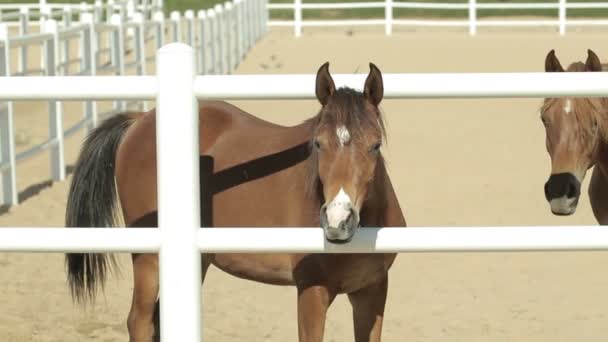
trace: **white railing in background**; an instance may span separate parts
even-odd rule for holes
[[[336,245],[326,242],[321,228],[244,228],[200,229],[198,162],[198,114],[195,98],[245,99],[314,98],[314,75],[196,75],[195,51],[186,45],[178,43],[165,46],[157,53],[156,76],[110,76],[0,77],[0,100],[60,100],[157,99],[157,131],[159,228],[118,229],[94,228],[0,228],[0,252],[159,252],[160,263],[161,341],[201,342],[200,252],[241,252],[360,253],[447,251],[517,251],[608,250],[608,231],[600,226],[584,227],[523,227],[361,228],[349,244]],[[608,96],[608,73],[506,73],[502,74],[385,74],[385,92],[389,98],[448,97],[515,97]],[[359,88],[365,75],[335,75],[336,85]]]
[[[187,11],[183,17],[179,12],[172,12],[168,21],[159,7],[163,2],[155,1],[153,6],[146,1],[139,3],[128,1],[73,5],[49,4],[41,8],[30,5],[4,5],[3,9],[12,9],[14,12],[1,14],[0,33],[0,76],[44,75],[48,76],[63,75],[93,76],[100,75],[125,75],[131,70],[137,75],[145,75],[148,62],[155,58],[146,54],[147,41],[152,43],[155,51],[165,43],[165,30],[169,32],[170,42],[185,42],[196,49],[198,74],[225,74],[233,72],[258,39],[266,32],[266,17],[258,15],[264,11],[265,0],[238,0],[219,5],[211,9],[198,11],[196,17],[192,11]],[[129,104],[124,100],[114,101],[111,111],[98,113],[97,101],[88,100],[84,102],[84,118],[66,130],[62,131],[62,102],[50,99],[48,109],[51,133],[46,141],[16,155],[14,140],[14,107],[12,100],[0,105],[0,186],[2,193],[0,204],[14,205],[18,203],[16,164],[49,149],[51,156],[51,179],[57,182],[66,178],[63,140],[83,129],[90,130],[96,126],[99,119],[126,110]],[[28,48],[38,45],[42,49],[40,67],[30,68]],[[71,58],[70,45],[75,43],[79,46],[79,58]],[[10,49],[18,49],[18,60],[15,68],[10,57]],[[17,34],[10,36],[8,20],[19,27]],[[33,34],[28,30],[34,23],[42,29]],[[137,102],[139,110],[148,110],[147,102]],[[126,58],[129,49],[134,55],[133,61],[129,63]],[[76,13],[79,20],[71,20]],[[107,47],[102,46],[102,42],[109,42]],[[75,66],[79,67],[77,71],[71,71]]]
[[[268,3],[268,10],[293,10],[294,19],[290,21],[278,20],[269,20],[269,26],[293,26],[295,36],[301,36],[303,26],[384,26],[386,35],[391,35],[394,26],[468,27],[469,33],[475,35],[478,27],[536,27],[540,26],[557,27],[561,35],[566,34],[566,28],[570,26],[608,26],[608,19],[567,19],[567,9],[608,9],[608,2],[579,2],[569,3],[565,0],[558,0],[553,3],[503,3],[499,2],[489,3],[479,3],[475,0],[470,0],[466,3],[441,3],[411,2],[388,0],[372,2],[315,3],[302,3],[302,0],[293,0],[293,3]],[[313,20],[303,20],[303,10],[335,9],[352,10],[365,8],[374,8],[385,9],[384,19]],[[478,11],[490,9],[524,9],[528,10],[541,9],[557,9],[557,18],[544,20],[534,19],[519,20],[515,19],[498,20],[492,19],[478,20]],[[468,11],[468,20],[394,19],[393,12],[394,8],[411,9],[426,9],[456,11]],[[534,11],[529,13],[534,16]]]

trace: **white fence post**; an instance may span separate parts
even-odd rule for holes
[[[245,45],[245,50],[248,50],[252,46],[253,42],[252,25],[251,0],[243,0],[243,6],[242,10],[243,16],[244,35]]]
[[[61,181],[65,179],[65,165],[63,135],[62,102],[52,99],[49,103],[49,137],[53,142],[50,148],[51,172],[53,181]],[[56,76],[56,72],[59,52],[58,23],[53,19],[49,19],[45,21],[44,32],[53,34],[53,38],[45,42],[46,52],[46,65],[45,63],[46,76]]]
[[[156,38],[156,48],[157,50],[161,48],[164,44],[165,38],[165,20],[164,13],[161,11],[156,11],[153,18],[156,23],[157,23]]]
[[[186,39],[186,43],[190,46],[194,48],[195,44],[195,28],[194,11],[192,10],[188,10],[184,12],[184,15],[186,23],[187,30],[186,35],[187,35]]]
[[[261,22],[262,20],[260,8],[260,1],[258,0],[252,0],[253,6],[252,13],[254,20],[254,31],[253,29],[255,40],[253,41],[257,42],[258,41],[260,37],[261,27]]]
[[[296,37],[300,37],[302,33],[302,0],[294,0],[294,33]]]
[[[65,39],[63,42],[63,75],[69,75],[70,65],[69,66],[70,56],[70,39]],[[63,28],[67,28],[71,27],[72,19],[72,8],[69,6],[64,6],[63,13]]]
[[[39,18],[41,31],[44,29],[42,29],[44,26],[44,21],[45,21],[51,18],[52,11],[51,10],[50,6],[46,5],[41,5],[39,8],[40,17]]]
[[[5,102],[0,102],[0,164],[8,164],[5,166],[0,167],[0,173],[1,177],[0,188],[2,191],[2,204],[9,205],[18,205],[18,195],[16,181],[16,158],[14,140],[13,107],[13,101],[7,101]],[[5,23],[0,23],[0,42],[2,45],[0,49],[0,76],[5,77],[10,77],[10,50],[8,28]]]
[[[194,55],[191,47],[180,43],[173,43],[165,46],[158,51],[157,60],[158,93],[156,119],[158,186],[158,221],[161,234],[160,261],[160,307],[161,341],[201,342],[201,255],[197,247],[197,234],[200,228],[199,147],[198,105],[193,92],[194,73]]]
[[[180,42],[182,38],[181,29],[181,22],[180,13],[177,11],[172,11],[170,14],[170,18],[172,29],[172,38],[173,42]]]
[[[566,16],[567,10],[566,5],[567,1],[565,0],[559,0],[559,31],[560,35],[565,35],[566,29]]]
[[[114,0],[107,0],[106,7],[106,21],[107,23],[111,23],[112,17],[114,13],[114,8],[115,4]]]
[[[199,10],[197,14],[197,18],[199,25],[198,33],[199,37],[199,44],[196,55],[197,57],[197,74],[205,74],[207,70],[205,64],[207,60],[206,56],[207,48],[207,40],[206,36],[207,31],[205,27],[207,25],[206,12],[203,10]]]
[[[390,35],[392,34],[393,14],[393,1],[391,0],[385,0],[385,33],[386,35]]]
[[[126,3],[125,8],[126,14],[126,18],[122,19],[125,21],[131,21],[134,14],[136,10],[136,6],[134,2],[134,0],[128,0]],[[129,27],[127,30],[127,36],[129,37],[133,37],[134,33],[133,27]]]
[[[80,38],[81,44],[79,44],[79,57],[81,64],[81,71],[87,69],[87,62],[85,58],[87,48],[84,41],[87,41],[87,30],[80,31]],[[84,2],[80,4],[79,21],[80,24],[88,23],[91,21],[87,19],[88,12],[86,10],[88,5]]]
[[[28,34],[29,28],[29,7],[20,7],[19,28],[19,35],[23,36]],[[28,47],[26,43],[19,50],[19,71],[25,76],[28,70]]]
[[[94,12],[94,19],[96,23],[98,23],[102,22],[103,8],[103,4],[101,0],[95,0],[94,5],[93,14]]]
[[[216,25],[217,30],[216,31],[217,35],[216,46],[218,54],[217,65],[217,74],[226,74],[225,61],[225,44],[226,42],[224,38],[225,33],[226,33],[224,24],[225,18],[222,4],[215,4],[214,8],[216,15],[215,19]]]
[[[84,38],[82,45],[83,47],[83,57],[84,66],[83,70],[86,70],[90,76],[96,76],[97,60],[97,55],[96,42],[97,36],[95,30],[95,24],[93,14],[89,12],[90,13],[82,13],[81,18],[81,22],[89,25],[85,31]],[[88,134],[97,124],[97,102],[93,100],[85,101],[85,118],[90,122],[85,126]]]
[[[268,0],[263,0],[263,8],[264,18],[263,17],[264,24],[263,22],[264,33],[268,32],[269,12],[268,4]]]
[[[245,53],[246,49],[244,45],[245,40],[244,39],[244,27],[243,4],[243,0],[235,0],[234,4],[236,27],[236,54],[239,64],[243,60]]]
[[[137,24],[135,28],[134,45],[136,64],[136,75],[146,75],[146,66],[145,45],[144,24],[144,20],[142,12],[136,12],[133,16],[133,22]]]
[[[208,35],[209,39],[208,43],[209,51],[209,61],[208,65],[210,65],[209,72],[213,74],[218,74],[218,57],[217,59],[218,52],[217,41],[216,37],[217,33],[217,25],[216,27],[217,19],[215,10],[211,8],[212,9],[207,10],[208,26],[209,33]]]
[[[133,22],[137,24],[135,31],[134,42],[135,55],[136,63],[136,75],[146,75],[147,71],[146,70],[147,60],[146,62],[145,39],[144,16],[141,12],[136,12],[133,16]],[[147,101],[141,101],[141,109],[146,112],[148,108]]]
[[[476,0],[469,0],[469,32],[472,36],[476,35],[477,27],[477,4]]]
[[[223,17],[225,30],[224,36],[226,41],[225,43],[226,47],[226,53],[225,57],[226,63],[226,73],[229,74],[232,72],[234,66],[233,55],[234,55],[233,50],[234,35],[233,34],[233,22],[234,24],[233,16],[234,12],[232,2],[228,1],[224,3],[225,12]]]
[[[116,27],[112,34],[112,41],[113,45],[112,49],[113,53],[112,56],[112,64],[117,68],[116,75],[125,75],[125,51],[124,28],[121,14],[113,14],[110,23]],[[123,111],[127,109],[126,101],[122,100],[114,101],[114,107],[116,110]]]
[[[51,9],[48,5],[44,4],[46,5],[41,5],[39,8],[40,17],[39,18],[39,24],[40,32],[44,32],[45,22],[46,20],[50,19],[51,13]],[[45,55],[46,51],[45,49],[41,49],[40,58],[40,70],[44,70],[45,65],[46,61],[46,57]]]

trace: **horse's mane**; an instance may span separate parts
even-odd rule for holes
[[[339,125],[344,125],[350,133],[352,143],[356,144],[360,142],[367,130],[379,130],[383,140],[386,140],[386,129],[383,117],[381,111],[377,108],[369,103],[361,92],[347,87],[343,87],[336,90],[327,104],[321,109],[317,115],[307,120],[311,128],[311,139],[309,143],[310,153],[307,175],[307,191],[310,196],[322,196],[321,186],[318,171],[318,152],[314,145],[313,137],[315,137],[318,130],[330,124],[335,129]],[[384,165],[384,160],[380,154],[378,161],[379,165]]]

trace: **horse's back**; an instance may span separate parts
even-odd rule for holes
[[[306,156],[309,131],[305,125],[293,127],[284,127],[265,121],[245,112],[234,106],[224,102],[208,101],[200,101],[199,106],[200,157],[201,191],[201,206],[205,226],[272,225],[273,220],[264,220],[264,215],[259,216],[259,225],[252,221],[253,214],[262,212],[279,199],[270,198],[265,202],[251,200],[272,192],[274,187],[289,180],[295,168]],[[116,179],[125,221],[130,226],[137,220],[157,210],[156,178],[156,121],[155,110],[141,114],[126,133],[118,149],[116,159]],[[240,214],[232,215],[236,209]],[[284,220],[277,216],[274,220]]]

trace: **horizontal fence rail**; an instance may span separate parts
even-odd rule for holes
[[[507,73],[383,74],[384,98],[507,98],[511,97],[524,98],[571,96],[603,97],[608,95],[608,73],[544,73]],[[0,100],[47,100],[51,98],[58,100],[74,100],[93,99],[98,100],[121,99],[153,99],[158,90],[158,84],[155,76],[68,76],[40,77],[22,77],[0,78]],[[198,97],[209,99],[315,99],[314,85],[316,74],[247,75],[200,75],[194,77],[193,90]],[[365,80],[366,74],[336,74],[332,76],[337,87],[346,86],[360,90]],[[81,87],[84,82],[88,87]]]
[[[384,98],[474,98],[489,97],[494,98],[517,97],[586,96],[599,97],[608,95],[608,73],[465,73],[421,74],[383,74]],[[194,92],[199,96],[211,99],[311,99],[315,97],[314,87],[309,86],[315,84],[315,75],[287,74],[283,75],[228,75],[222,76],[208,75],[195,78]],[[365,80],[366,74],[336,74],[332,76],[337,87],[346,86],[360,90]]]
[[[608,230],[600,226],[567,226],[523,227],[434,227],[362,228],[358,230],[351,241],[346,244],[334,244],[327,241],[322,228],[220,228],[203,228],[198,230],[196,237],[196,246],[201,253],[393,253],[416,252],[512,252],[535,251],[595,251],[608,250]],[[65,252],[80,253],[103,252],[122,252],[155,253],[161,249],[161,231],[156,228],[119,229],[96,228],[0,228],[0,252]],[[171,229],[182,229],[173,225]]]
[[[387,0],[379,2],[304,3],[300,0],[294,0],[293,3],[268,3],[268,10],[293,10],[293,20],[269,20],[269,26],[289,26],[294,28],[295,37],[301,36],[303,27],[324,26],[384,26],[386,35],[391,35],[394,26],[451,27],[468,27],[470,35],[475,35],[478,27],[530,27],[545,26],[556,27],[561,35],[566,34],[566,28],[570,26],[608,26],[608,19],[569,19],[567,15],[567,9],[603,9],[608,8],[608,2],[570,3],[565,0],[560,0],[550,3],[539,3],[535,2],[525,3],[502,3],[498,2],[486,3],[479,3],[475,0],[470,0],[466,3],[418,2],[410,2]],[[362,8],[371,8],[384,9],[384,19],[378,19],[311,20],[303,20],[303,10],[339,9],[348,10],[364,9]],[[510,19],[503,20],[483,19],[478,19],[479,10],[506,10],[504,9],[526,10],[555,9],[555,20],[529,19],[524,20]],[[395,18],[393,12],[394,8],[405,9],[426,9],[444,11],[468,11],[468,18],[464,20],[405,19]],[[514,14],[512,18],[518,18]]]
[[[102,100],[125,99],[154,99],[158,91],[158,84],[156,76],[56,76],[52,77],[46,76],[17,76],[19,77],[0,78],[0,99],[7,100],[46,100],[50,99],[63,100]]]

